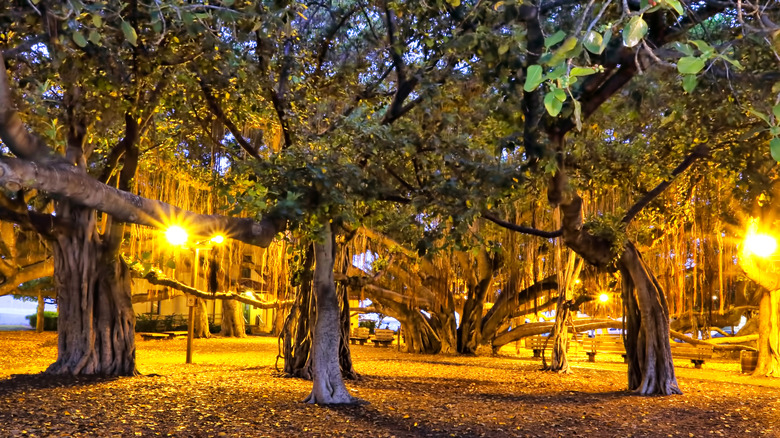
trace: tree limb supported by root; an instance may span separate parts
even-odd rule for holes
[[[679,332],[670,329],[670,336],[672,337],[694,345],[709,345],[713,346],[715,350],[722,351],[737,351],[746,350],[757,351],[757,349],[753,347],[742,345],[721,345],[724,344],[736,344],[758,340],[758,334],[742,336],[717,338],[713,338],[707,341],[698,340]]]
[[[141,278],[147,280],[150,284],[165,286],[175,289],[189,295],[204,299],[235,300],[262,309],[279,308],[293,304],[293,300],[277,300],[269,302],[255,299],[232,292],[222,292],[212,293],[199,290],[186,285],[174,279],[172,279],[154,271],[145,274],[133,269],[132,274],[134,278]],[[151,300],[163,299],[172,297],[172,295],[167,293],[162,295],[158,295],[151,297],[147,294],[139,294],[133,295],[132,299],[133,303],[144,302]]]

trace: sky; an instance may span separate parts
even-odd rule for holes
[[[26,315],[34,314],[37,310],[37,302],[27,302],[13,299],[13,296],[0,296],[0,325],[26,325],[29,323],[25,318]],[[47,304],[44,309],[47,311],[56,311],[56,306]]]

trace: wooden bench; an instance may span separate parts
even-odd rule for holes
[[[189,332],[185,331],[167,331],[162,333],[164,334],[172,339],[182,338],[186,338]]]
[[[536,335],[536,336],[525,337],[525,348],[533,350],[533,357],[541,357],[542,352],[546,348],[552,348],[552,342],[548,342],[548,339],[553,340],[546,336]]]
[[[161,339],[169,339],[169,335],[160,333],[142,332],[140,332],[136,334],[139,334],[144,340]]]
[[[583,348],[588,357],[588,362],[595,362],[595,357],[598,352],[618,354],[622,355],[625,363],[627,359],[623,339],[619,336],[604,335],[591,338],[586,336],[583,341]]]
[[[379,346],[389,347],[394,340],[394,331],[387,329],[376,329],[374,336],[371,340],[374,344],[375,347],[381,347]]]
[[[369,329],[366,327],[358,327],[353,330],[351,337],[350,335],[350,341],[352,345],[358,343],[363,346],[367,340],[368,341],[369,337],[370,337],[369,333]]]
[[[696,369],[701,369],[705,361],[712,358],[714,350],[713,345],[706,345],[682,343],[673,341],[670,341],[672,354],[673,358],[685,358],[690,359]]]
[[[525,337],[525,347],[533,351],[533,357],[541,357],[542,352],[546,349],[551,351],[553,347],[553,338],[546,336],[536,335],[536,336]],[[573,345],[576,351],[579,347],[580,343],[574,336],[567,344],[567,351],[571,350]]]

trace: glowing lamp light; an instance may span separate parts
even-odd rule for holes
[[[188,233],[182,227],[174,225],[168,228],[166,232],[166,238],[171,245],[177,246],[182,245],[186,243],[188,239]]]
[[[600,294],[599,299],[600,302],[605,303],[608,301],[609,301],[609,295],[605,293],[601,293],[603,294]]]
[[[750,234],[745,238],[744,245],[745,251],[753,254],[759,257],[767,257],[775,253],[777,249],[777,242],[775,238],[766,234]]]
[[[211,242],[215,244],[222,244],[224,241],[224,236],[220,235],[216,235],[210,239]]]
[[[574,280],[575,285],[576,284],[580,284],[581,282],[582,281],[578,278]]]

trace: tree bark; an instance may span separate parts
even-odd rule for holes
[[[194,337],[206,339],[211,337],[209,329],[208,311],[206,301],[201,298],[196,298],[196,303],[194,315]]]
[[[325,223],[322,236],[323,241],[314,243],[315,263],[314,276],[313,280],[317,314],[312,345],[312,365],[313,387],[311,392],[305,401],[309,403],[324,404],[338,404],[353,403],[357,401],[349,393],[344,384],[340,367],[339,354],[339,348],[342,337],[340,327],[340,310],[335,285],[333,272],[334,266],[334,241],[330,223]]]
[[[36,319],[36,332],[41,333],[44,331],[44,304],[45,306],[44,298],[42,292],[38,292],[38,301]]]
[[[647,268],[638,250],[629,241],[618,263],[623,280],[623,299],[625,311],[626,333],[624,340],[628,363],[628,375],[629,389],[641,395],[660,394],[664,395],[681,394],[676,378],[671,352],[669,333],[669,311],[663,291],[655,278]]]
[[[135,319],[131,301],[131,291],[129,270],[119,255],[116,247],[104,243],[97,231],[94,211],[62,203],[57,210],[59,216],[66,217],[76,226],[64,233],[57,234],[53,242],[54,258],[54,277],[59,307],[58,334],[58,358],[46,371],[52,374],[89,375],[133,375],[137,373],[135,363],[134,325]]]
[[[477,347],[481,342],[482,336],[481,329],[482,325],[484,302],[492,280],[493,272],[492,261],[484,248],[479,251],[476,262],[476,268],[472,272],[472,277],[468,282],[468,293],[461,317],[460,324],[457,330],[457,351],[462,354],[475,354]],[[461,264],[465,267],[473,263],[461,260]],[[461,259],[465,259],[465,255],[461,254]]]
[[[246,336],[246,330],[244,318],[241,306],[236,300],[222,300],[222,315],[220,336],[241,338]]]
[[[759,333],[758,346],[759,354],[757,366],[753,374],[755,376],[759,376],[780,377],[780,327],[778,319],[778,312],[780,312],[780,290],[775,290],[769,291],[765,290],[761,296],[759,316]]]

